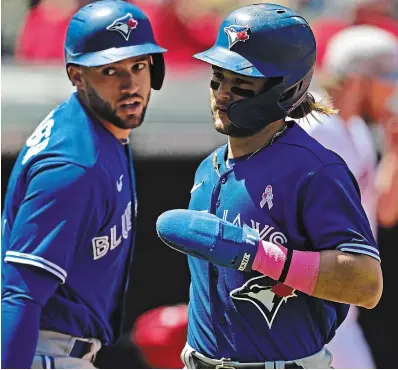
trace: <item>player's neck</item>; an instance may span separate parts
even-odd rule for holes
[[[122,129],[107,121],[101,120],[97,117],[102,125],[117,139],[123,141],[128,140],[131,129]]]
[[[279,132],[285,128],[286,124],[284,120],[280,120],[272,123],[268,125],[261,131],[249,137],[242,138],[236,137],[229,137],[228,144],[228,158],[235,158],[245,156],[260,150],[264,147],[271,141],[275,134]]]

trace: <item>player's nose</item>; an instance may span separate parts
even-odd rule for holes
[[[217,99],[218,100],[227,101],[231,100],[233,95],[231,91],[231,87],[232,87],[230,83],[222,81],[219,85],[218,89],[215,91],[215,95]]]
[[[122,92],[125,93],[129,93],[131,94],[137,92],[139,88],[139,84],[137,82],[133,73],[127,72],[123,72],[125,73],[121,73],[120,80],[120,87]]]

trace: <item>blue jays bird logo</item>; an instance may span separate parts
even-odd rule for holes
[[[117,31],[125,38],[126,42],[129,38],[132,30],[136,29],[138,24],[138,21],[134,19],[131,13],[127,13],[126,15],[122,17],[115,20],[112,24],[105,28],[110,31]]]
[[[270,329],[271,329],[274,320],[281,305],[286,302],[290,298],[297,297],[294,289],[284,284],[279,283],[267,276],[258,276],[249,280],[242,286],[230,292],[230,297],[235,300],[242,300],[250,302],[256,306],[265,319]]]
[[[229,48],[230,48],[238,42],[243,41],[241,42],[245,42],[250,38],[249,31],[250,33],[250,28],[248,25],[244,26],[236,25],[232,25],[224,28],[224,32],[227,34],[229,43]]]

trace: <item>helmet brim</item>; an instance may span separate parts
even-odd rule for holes
[[[167,50],[155,44],[149,43],[145,43],[147,44],[135,45],[118,48],[112,48],[96,52],[86,53],[82,53],[80,56],[75,54],[71,55],[66,49],[66,64],[71,63],[88,67],[95,67],[113,63],[123,60],[128,58],[135,57],[142,55],[148,55],[152,54],[163,53],[167,51]]]
[[[284,76],[284,72],[280,70],[271,64],[267,65],[259,60],[258,65],[262,65],[264,74],[258,70],[255,66],[257,63],[253,60],[254,64],[239,54],[231,50],[229,50],[223,47],[215,46],[203,52],[195,54],[193,57],[197,59],[242,75],[253,77],[260,77],[264,78]]]
[[[247,76],[256,77],[266,77],[256,69],[253,64],[239,54],[221,47],[215,46],[203,52],[195,54],[193,57],[197,59],[205,62],[231,71],[240,74]]]

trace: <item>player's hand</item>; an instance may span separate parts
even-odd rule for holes
[[[259,233],[255,230],[250,228],[246,225],[242,228],[223,220],[212,214],[198,211],[184,210],[177,209],[166,212],[159,216],[156,226],[158,235],[163,242],[170,247],[186,254],[205,259],[214,264],[243,271],[251,271],[252,265],[255,258],[260,240]]]

